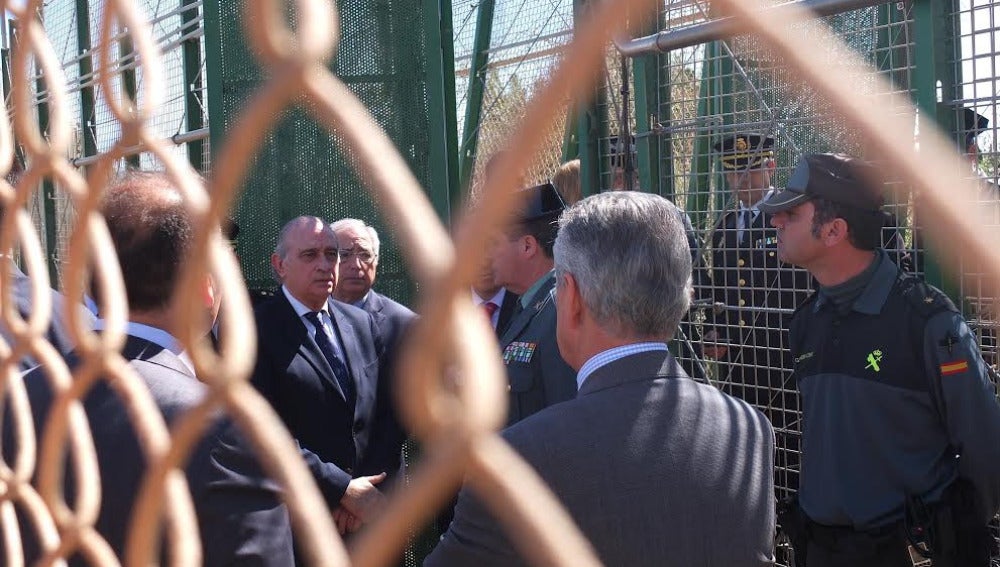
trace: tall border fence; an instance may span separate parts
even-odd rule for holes
[[[546,180],[561,160],[580,158],[585,195],[622,186],[672,197],[692,218],[702,266],[711,267],[712,232],[732,202],[712,146],[720,137],[750,131],[776,139],[776,188],[785,183],[798,155],[832,150],[874,159],[888,175],[898,259],[948,292],[972,324],[990,365],[997,365],[997,261],[984,250],[1000,219],[979,214],[995,210],[1000,163],[996,137],[1000,7],[986,0],[808,1],[791,4],[822,7],[826,15],[788,22],[776,15],[768,28],[740,0],[671,0],[653,15],[640,17],[638,1],[622,2],[620,10],[581,0],[341,1],[338,51],[330,58],[277,54],[244,26],[253,3],[188,0],[169,6],[145,0],[128,9],[115,2],[54,0],[11,9],[3,55],[4,98],[10,111],[19,88],[29,94],[31,122],[61,144],[52,155],[25,146],[27,133],[15,127],[13,145],[0,144],[30,181],[4,189],[5,201],[26,206],[44,255],[48,279],[66,289],[85,262],[71,252],[87,206],[82,187],[99,192],[97,171],[164,165],[219,204],[201,219],[207,224],[232,213],[243,229],[236,251],[245,282],[253,289],[273,288],[267,260],[279,225],[299,213],[365,218],[385,234],[380,287],[396,298],[423,306],[427,329],[476,329],[446,307],[470,278],[474,258],[510,201],[498,188]],[[780,421],[778,495],[793,493],[801,423],[787,368],[758,364],[737,383],[703,354],[705,314],[695,310],[672,348],[697,377],[749,400]],[[464,417],[465,444],[428,457],[424,468],[454,481],[457,473],[444,456],[471,462],[483,486],[497,469],[480,454],[469,456],[477,439],[497,452],[499,463],[517,463],[487,432],[499,423],[491,410]],[[231,150],[246,160],[236,166],[222,157],[264,92],[281,101],[270,106],[276,125],[262,132],[259,151]],[[273,64],[277,60],[343,81],[335,95],[359,100],[372,119],[360,128],[310,82]],[[795,302],[776,302],[764,315],[753,306],[712,304],[711,308],[738,312],[735,333],[776,330],[773,316],[788,317]],[[438,224],[408,224],[407,217],[457,219],[469,189],[486,205],[453,231],[470,237],[452,246]],[[58,74],[31,58],[23,70],[12,67],[12,46],[36,46],[44,40],[51,47],[66,85],[49,84]],[[402,502],[404,513],[379,532],[403,542],[414,522],[427,520],[430,497]],[[156,113],[124,119],[113,101],[131,98],[142,108],[154,77],[163,85]],[[317,12],[314,4],[303,2],[260,18],[276,27]],[[241,389],[244,402],[221,403],[260,441],[266,427],[247,425],[254,396]],[[560,536],[576,542],[571,530],[557,522],[528,547],[553,550]],[[3,249],[34,260],[28,234],[4,231]],[[453,346],[453,335],[423,335],[426,359]],[[486,161],[503,151],[518,170],[485,176]],[[138,32],[159,48],[162,64],[153,71],[135,38]],[[227,358],[214,375],[220,399],[239,387],[218,377],[241,364]],[[819,37],[829,28],[840,41],[804,46],[795,39],[802,31]],[[971,132],[963,120],[968,108],[990,120],[984,132]],[[236,266],[211,255],[207,238],[198,258],[224,272]],[[416,485],[441,500],[445,489],[417,473]],[[849,93],[823,81],[816,71],[851,80]],[[326,550],[333,565],[347,556],[319,542],[311,550],[317,558]],[[617,50],[601,34],[628,20],[629,32],[616,34]],[[274,86],[275,76],[293,80],[300,92],[287,93]],[[357,552],[362,558],[381,557],[368,539]],[[961,173],[947,164],[958,152],[966,155]],[[422,361],[413,365],[428,376],[441,369]],[[501,379],[498,368],[487,364],[484,380]],[[853,99],[869,103],[867,115],[850,106]],[[608,20],[583,28],[594,11]],[[214,360],[198,354],[199,368],[211,368]],[[37,17],[45,31],[27,34]],[[787,33],[784,41],[766,33],[769,28]],[[113,20],[106,38],[100,31],[104,19]],[[424,390],[414,387],[411,398],[423,401]],[[309,504],[293,509],[302,522]],[[97,56],[103,52],[111,65],[102,69]],[[484,331],[483,361],[491,357]],[[748,25],[730,29],[731,16]],[[78,529],[63,523],[63,536]],[[788,350],[780,340],[768,348]],[[13,380],[8,360],[4,380]],[[72,174],[51,164],[71,165]],[[289,489],[293,501],[305,493]]]

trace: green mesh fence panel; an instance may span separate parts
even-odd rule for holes
[[[473,191],[481,177],[482,169],[491,157],[503,149],[536,90],[544,84],[553,68],[560,60],[561,49],[572,40],[573,0],[496,0],[481,117],[477,133],[459,131],[460,140],[472,135],[478,135],[478,153],[473,180]],[[460,126],[465,115],[475,30],[478,0],[453,0],[457,109]],[[560,163],[566,114],[564,109],[548,133],[544,146],[524,173],[525,185],[549,180]]]
[[[349,165],[351,156],[342,152],[334,136],[316,123],[302,107],[288,108],[267,136],[254,163],[249,169],[235,215],[241,227],[237,250],[248,284],[253,289],[275,289],[269,261],[280,227],[290,219],[303,214],[319,216],[332,222],[341,218],[359,218],[378,228],[382,241],[376,290],[405,303],[409,301],[413,290],[390,227],[380,218],[377,206]],[[338,3],[342,36],[332,69],[364,103],[406,159],[419,181],[426,187],[429,181],[428,139],[428,109],[425,84],[424,29],[415,23],[422,21],[422,4],[411,1],[386,1],[354,0]],[[247,47],[241,22],[242,2],[224,2],[220,6],[222,60],[217,71],[221,88],[219,109],[212,108],[212,123],[225,133],[265,78]]]

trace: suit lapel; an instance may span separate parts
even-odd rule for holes
[[[513,314],[516,306],[520,299],[518,295],[506,290],[501,304],[497,321],[496,334],[498,338],[503,337]]]
[[[351,357],[349,353],[355,353],[360,352],[360,346],[357,342],[357,336],[350,322],[341,312],[334,302],[328,301],[328,308],[334,325],[334,329],[340,344],[343,356],[356,392],[360,392],[359,387],[359,379],[363,374],[364,369],[360,366],[361,362],[357,357]],[[335,378],[333,381],[342,398],[346,401],[346,397]]]
[[[176,371],[193,379],[197,379],[192,370],[174,353],[148,340],[134,336],[128,335],[121,355],[128,360],[143,360]]]
[[[330,388],[339,393],[340,397],[346,402],[346,398],[330,366],[315,340],[308,333],[303,322],[280,289],[276,296],[285,306],[284,312],[288,315],[284,325],[277,327],[288,330],[287,338],[296,345],[298,352],[315,370],[317,374]]]
[[[513,318],[508,327],[504,332],[501,342],[502,347],[507,345],[520,335],[537,313],[541,311],[547,302],[551,300],[549,293],[554,286],[555,282],[555,277],[551,273],[543,284],[529,299],[525,308]]]
[[[375,321],[377,326],[381,327],[386,316],[383,312],[384,307],[384,303],[381,296],[376,291],[371,291],[369,297],[364,306],[364,310],[371,314]]]

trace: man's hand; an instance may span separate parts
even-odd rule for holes
[[[719,360],[725,357],[728,351],[728,346],[718,345],[719,336],[717,330],[710,330],[703,334],[702,352],[705,357],[710,359]]]
[[[339,503],[348,512],[357,518],[361,523],[369,523],[379,515],[386,504],[386,497],[375,487],[387,477],[385,472],[378,475],[354,478],[350,483],[345,494]]]
[[[342,535],[349,533],[353,533],[359,530],[362,524],[360,520],[355,516],[342,507],[338,507],[333,512],[333,516],[338,532]]]

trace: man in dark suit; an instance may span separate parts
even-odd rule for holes
[[[255,312],[260,348],[252,381],[273,406],[302,448],[303,454],[342,531],[372,520],[384,505],[384,496],[377,486],[399,470],[401,461],[401,436],[385,429],[395,426],[380,419],[381,408],[391,407],[388,388],[383,387],[382,342],[372,317],[363,310],[330,298],[337,284],[338,244],[335,234],[321,218],[303,215],[287,223],[280,233],[271,266],[282,285],[272,300],[259,306]]]
[[[576,394],[575,373],[560,356],[555,339],[556,310],[550,295],[555,283],[553,269],[552,248],[558,229],[557,221],[565,206],[551,182],[522,190],[523,205],[512,225],[496,238],[491,253],[494,275],[497,283],[521,296],[510,323],[501,335],[500,343],[509,381],[509,405],[508,424],[512,424],[550,405],[573,398]]]
[[[555,248],[558,349],[577,372],[578,395],[575,399],[549,407],[503,431],[503,436],[553,490],[604,565],[653,566],[760,566],[773,564],[774,503],[772,472],[773,433],[765,418],[748,404],[688,378],[665,345],[688,308],[691,288],[691,261],[683,226],[667,199],[654,195],[631,192],[608,192],[584,199],[564,214]],[[523,550],[515,548],[472,491],[464,488],[450,530],[424,564],[429,567],[524,565]]]
[[[412,322],[416,315],[411,309],[372,289],[376,279],[380,249],[380,242],[377,231],[372,227],[357,219],[342,219],[331,224],[338,242],[340,260],[336,287],[333,294],[334,299],[360,308],[371,314],[387,347],[396,345],[405,330]]]
[[[175,286],[194,233],[180,193],[163,173],[130,172],[109,189],[102,207],[121,265],[129,309],[128,336],[122,355],[147,388],[168,426],[204,399],[207,388],[195,377],[191,362],[169,330],[174,322],[171,306]],[[204,565],[230,564],[288,566],[293,563],[289,518],[277,485],[264,476],[244,439],[227,418],[210,427],[189,456],[184,469],[198,520]],[[136,498],[145,472],[146,458],[124,402],[107,380],[99,380],[82,399],[93,437],[100,474],[102,501],[95,527],[121,559]],[[43,366],[25,376],[37,432],[43,432],[53,396]],[[205,334],[211,324],[215,296],[210,277],[204,279],[205,323],[196,334]],[[11,429],[5,426],[5,452],[17,451]],[[30,536],[25,541],[29,557],[38,550]],[[68,480],[65,486],[71,503],[75,484]],[[104,322],[98,320],[95,328],[102,329]],[[82,562],[82,556],[76,555],[73,562]]]

